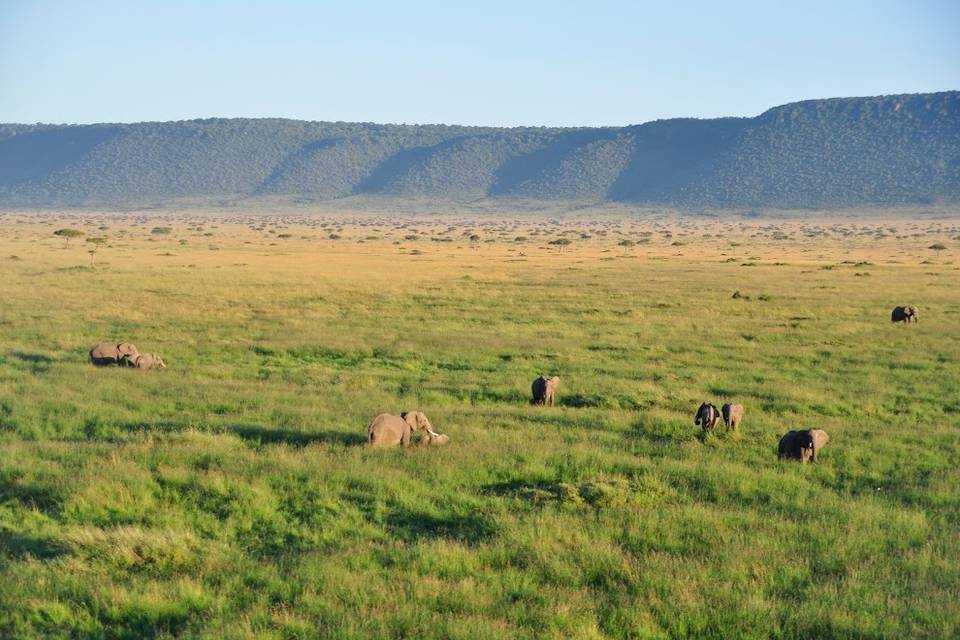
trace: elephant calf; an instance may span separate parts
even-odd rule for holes
[[[919,321],[919,311],[917,307],[912,305],[905,306],[896,306],[893,310],[891,316],[891,322],[902,322],[906,323]]]
[[[398,416],[389,414],[380,414],[368,425],[368,445],[372,447],[387,446],[410,446],[413,431],[425,430],[430,437],[440,437],[440,435],[433,431],[431,423],[423,413],[418,411],[407,411]]]
[[[709,431],[715,427],[720,418],[720,413],[715,405],[705,402],[700,405],[695,417],[695,424],[702,427],[703,431]]]
[[[780,440],[778,448],[778,455],[779,459],[799,460],[802,464],[809,460],[816,463],[821,449],[830,442],[830,438],[824,430],[797,430],[787,432]]]
[[[158,354],[142,353],[144,354],[139,354],[127,360],[129,366],[143,370],[146,370],[156,368],[165,368],[166,366],[162,358]]]
[[[123,342],[118,343],[114,342],[100,343],[91,348],[89,352],[90,359],[93,364],[99,366],[121,365],[128,364],[129,359],[138,355],[137,347],[131,343]]]
[[[449,443],[450,439],[448,435],[444,434],[440,434],[434,435],[428,434],[420,440],[419,445],[422,446],[440,446]]]
[[[740,404],[728,404],[723,404],[721,411],[724,422],[727,429],[730,430],[736,431],[742,421],[744,414],[744,407]]]
[[[546,378],[542,375],[533,381],[531,389],[532,393],[531,405],[545,405],[552,406],[555,404],[556,396],[560,383],[560,379],[557,375],[550,378]]]

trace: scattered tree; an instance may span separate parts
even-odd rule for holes
[[[69,246],[69,241],[73,238],[80,237],[86,234],[77,229],[69,228],[63,228],[55,231],[53,235],[65,238],[65,247]]]

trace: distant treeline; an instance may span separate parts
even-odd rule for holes
[[[611,201],[706,207],[768,207],[791,208],[960,201],[960,91],[940,93],[805,101],[774,108],[755,118],[675,119],[617,128],[498,128],[434,125],[388,125],[272,119],[211,119],[161,123],[76,125],[0,125],[0,203],[11,205],[128,205],[187,198],[238,198],[277,196],[300,200],[328,200],[354,195],[374,195],[460,199],[502,197],[602,202]]]

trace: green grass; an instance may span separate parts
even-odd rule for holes
[[[754,243],[736,262],[726,263],[731,234],[674,247],[666,237],[625,254],[617,236],[576,241],[561,252],[528,246],[529,259],[511,253],[526,223],[485,247],[424,245],[422,255],[406,255],[390,243],[408,231],[345,227],[340,245],[299,226],[276,249],[257,233],[221,226],[213,240],[180,245],[185,228],[151,239],[152,221],[101,252],[97,268],[80,268],[87,256],[38,225],[3,227],[0,268],[0,636],[106,638],[383,638],[858,638],[953,637],[960,633],[960,291],[948,255],[924,266],[905,257],[914,246],[884,241],[906,255],[870,253],[874,240],[846,241],[871,261],[845,265],[848,244],[824,246],[821,239]],[[360,445],[373,415],[419,407],[452,442],[444,448],[372,451]],[[164,356],[167,370],[93,369],[85,355],[90,344],[116,335]],[[781,464],[775,457],[779,435],[796,428],[825,428],[833,439],[818,465]],[[702,436],[692,422],[697,405],[705,400],[743,402],[747,414],[740,433]],[[559,407],[529,407],[529,382],[540,373],[562,376]],[[922,321],[912,326],[890,325],[889,309],[904,302],[920,304]]]

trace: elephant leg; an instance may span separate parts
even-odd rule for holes
[[[409,447],[411,439],[411,430],[407,429],[401,438],[401,447]]]

